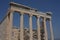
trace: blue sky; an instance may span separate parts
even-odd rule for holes
[[[14,2],[22,4],[29,6],[33,8],[35,8],[42,12],[46,12],[51,11],[53,13],[52,16],[53,29],[55,38],[60,38],[60,0],[11,0]],[[9,6],[9,3],[12,1],[10,0],[0,0],[0,22],[6,14],[8,10],[7,10]]]

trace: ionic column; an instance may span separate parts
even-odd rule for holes
[[[38,36],[38,40],[41,40],[40,28],[40,21],[39,20],[40,16],[38,16],[37,19],[37,28]]]
[[[24,40],[24,38],[23,35],[24,37],[23,32],[24,32],[23,29],[24,24],[23,23],[23,12],[21,12],[20,21],[20,40]]]
[[[45,35],[44,33],[45,37],[45,40],[48,40],[47,28],[46,25],[46,18],[44,18],[44,29]]]
[[[12,32],[13,20],[13,11],[9,12],[10,14],[7,15],[7,24],[6,35],[6,40],[11,40],[12,36]]]
[[[53,33],[52,22],[50,18],[50,28],[51,36],[51,40],[55,40],[54,39]]]
[[[29,23],[30,35],[30,40],[33,40],[33,36],[32,27],[32,15],[30,15],[29,19]]]
[[[9,29],[11,29],[9,28],[10,26],[9,26],[9,17],[7,15],[6,40],[9,40],[9,35],[10,33],[9,33]],[[9,26],[9,27],[8,26]]]

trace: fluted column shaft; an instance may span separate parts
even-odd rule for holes
[[[29,23],[30,35],[30,40],[33,40],[33,36],[32,27],[32,15],[30,15],[29,19]]]
[[[9,31],[11,31],[9,30],[10,28],[9,28],[10,26],[9,26],[9,17],[7,16],[6,40],[9,40],[9,34],[10,34]],[[9,27],[8,26],[9,26]]]
[[[7,36],[6,34],[6,40],[11,40],[12,36],[12,31],[13,19],[13,12],[11,11],[9,15],[7,17],[7,27],[6,32]]]
[[[51,36],[51,40],[54,40],[53,31],[52,26],[52,22],[50,18],[50,28]]]
[[[40,28],[40,21],[39,20],[40,16],[38,16],[37,19],[37,28],[38,36],[38,40],[41,40]]]
[[[20,40],[24,40],[24,38],[23,35],[24,37],[23,32],[23,13],[21,11],[20,22]]]
[[[44,33],[45,37],[45,40],[48,40],[47,28],[46,25],[46,18],[44,18],[44,29],[45,35]]]

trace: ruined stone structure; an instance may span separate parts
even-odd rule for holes
[[[17,4],[17,3],[12,2],[10,4],[9,10],[8,10],[7,15],[4,17],[4,19],[0,22],[0,40],[48,40],[47,27],[46,27],[46,21],[48,20],[50,24],[50,33],[51,33],[51,40],[54,40],[54,36],[53,36],[53,30],[52,30],[52,19],[51,19],[51,12],[46,12],[47,13],[39,12],[39,11],[33,8],[30,8],[31,7],[25,6],[25,5]],[[12,20],[13,20],[13,12],[19,12],[20,13],[20,28],[19,29],[16,29],[16,28],[12,28],[13,26],[12,26],[13,24],[12,24]],[[23,16],[24,14],[28,14],[29,15],[29,29],[25,29],[23,27],[24,24],[23,24],[23,20],[24,20]],[[37,33],[36,30],[34,30],[32,29],[32,16],[36,16],[37,19]],[[39,19],[42,18],[43,20],[42,20],[42,27],[40,27],[40,20]],[[36,35],[38,36],[36,37]],[[26,33],[24,34],[24,33]],[[25,35],[25,36],[24,36]],[[34,36],[33,35],[34,35]]]

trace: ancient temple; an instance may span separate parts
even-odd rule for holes
[[[4,17],[3,20],[0,22],[0,40],[48,40],[48,33],[47,33],[47,27],[46,27],[47,24],[46,24],[46,22],[48,20],[50,24],[50,34],[51,34],[51,40],[54,40],[54,36],[53,36],[53,28],[52,28],[52,17],[51,16],[52,15],[51,12],[46,12],[46,13],[40,12],[36,9],[24,5],[26,5],[18,4],[18,3],[14,3],[14,2],[12,2],[10,3],[10,7],[8,8],[8,11],[5,17]],[[12,24],[13,25],[12,20],[13,20],[13,12],[18,12],[20,14],[20,28],[17,29],[17,28],[13,28]],[[28,28],[24,28],[23,24],[24,25],[24,21],[23,20],[24,20],[24,14],[28,14],[29,15],[29,29]],[[32,16],[35,16],[37,19],[36,19],[37,20],[37,30],[32,29]],[[40,24],[40,18],[42,18],[42,21],[41,22],[42,24]],[[40,25],[42,25],[40,26]],[[41,27],[42,26],[42,27]]]

